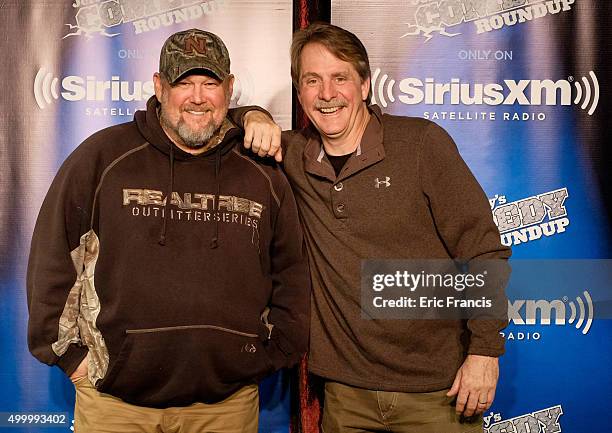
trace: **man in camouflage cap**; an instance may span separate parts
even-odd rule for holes
[[[163,45],[160,56],[160,70],[154,76],[155,91],[157,98],[161,104],[159,116],[162,127],[166,133],[179,147],[185,146],[200,154],[218,144],[215,140],[204,145],[221,126],[226,116],[233,89],[234,76],[230,74],[230,58],[226,47],[220,38],[213,33],[192,29],[173,34]],[[189,110],[193,104],[184,106],[186,98],[191,98],[193,87],[199,85],[208,90],[215,88],[223,92],[206,92],[214,98],[207,104],[212,114],[212,122],[208,115],[198,114],[199,110]],[[198,117],[181,116],[181,110]],[[230,127],[228,122],[224,128]],[[223,134],[217,134],[222,138]]]
[[[212,72],[221,80],[225,80],[230,74],[230,58],[226,47],[220,38],[215,34],[195,29],[174,33],[165,43],[162,48],[160,58],[160,72],[164,73],[169,81],[173,83],[181,76],[193,69],[206,69]]]
[[[75,432],[222,432],[258,432],[258,381],[275,370],[295,364],[306,349],[308,337],[309,278],[296,206],[289,184],[278,168],[257,163],[234,149],[245,137],[227,117],[233,86],[228,50],[217,35],[193,28],[171,35],[162,47],[159,72],[154,74],[155,95],[148,100],[146,111],[137,111],[134,121],[99,131],[78,147],[62,166],[43,203],[33,237],[28,273],[29,341],[30,351],[42,362],[61,367],[76,387]]]

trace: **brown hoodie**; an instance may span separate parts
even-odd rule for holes
[[[97,132],[78,147],[63,164],[44,200],[33,236],[28,270],[29,348],[41,362],[59,366],[69,375],[89,352],[89,378],[99,390],[140,406],[167,407],[221,401],[243,386],[254,382],[275,370],[296,363],[308,345],[309,283],[306,257],[294,198],[285,176],[273,163],[261,164],[241,154],[235,146],[243,140],[238,128],[229,128],[218,145],[201,155],[193,156],[175,147],[163,133],[156,115],[157,101],[153,96],[145,111],[136,112],[134,121]]]

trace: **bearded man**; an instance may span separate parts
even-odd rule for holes
[[[285,176],[275,165],[257,163],[237,150],[244,134],[226,117],[233,86],[228,50],[218,36],[195,28],[171,35],[161,50],[159,73],[154,73],[155,95],[148,101],[146,111],[138,111],[133,121],[96,132],[67,158],[54,180],[42,206],[33,236],[28,272],[29,346],[33,355],[46,364],[60,366],[76,387],[75,432],[258,432],[258,381],[275,370],[295,364],[306,349],[308,337],[309,276],[295,201]]]

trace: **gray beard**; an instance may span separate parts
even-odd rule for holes
[[[221,124],[217,125],[212,123],[199,130],[192,130],[182,119],[178,121],[177,126],[172,125],[167,119],[164,112],[163,105],[160,114],[160,123],[167,129],[174,131],[180,138],[187,147],[194,149],[200,148],[206,145],[208,141],[217,131],[220,128]]]
[[[208,141],[216,132],[219,129],[220,125],[210,124],[201,130],[195,131],[191,130],[181,119],[178,124],[176,132],[183,142],[187,147],[196,149],[202,147],[207,144]]]

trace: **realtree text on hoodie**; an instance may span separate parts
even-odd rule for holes
[[[241,153],[242,132],[226,119],[212,149],[194,157],[173,145],[160,126],[157,114],[159,102],[152,96],[145,111],[136,112],[134,121],[98,131],[84,142],[65,161],[54,180],[40,210],[32,241],[27,280],[29,319],[28,342],[33,355],[46,364],[57,365],[70,375],[88,352],[88,377],[98,390],[140,406],[166,407],[221,401],[245,385],[257,381],[277,369],[295,364],[307,348],[310,286],[306,256],[294,198],[283,172],[269,162],[257,162]]]

